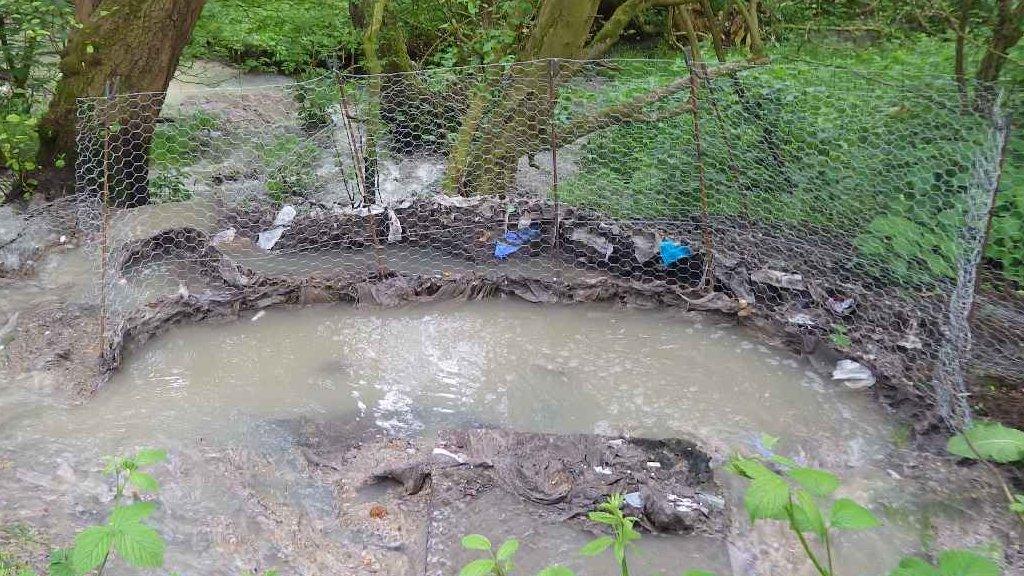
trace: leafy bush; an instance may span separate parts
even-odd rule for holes
[[[165,171],[159,173],[152,177],[149,182],[150,202],[156,204],[186,201],[193,197],[193,191],[187,186],[184,175],[177,169],[170,168]]]
[[[39,118],[28,114],[9,113],[0,119],[0,165],[19,174],[35,170],[35,160],[39,145],[39,139],[37,130]]]
[[[325,66],[331,60],[358,48],[359,34],[350,24],[347,0],[209,0],[194,29],[186,55],[193,58],[215,59],[236,64],[251,70],[263,70],[294,74],[319,66]]]
[[[292,87],[292,94],[298,106],[298,113],[300,121],[304,129],[310,132],[315,132],[332,125],[331,108],[339,104],[342,95],[334,75],[320,71],[306,75]]]
[[[217,117],[201,110],[196,110],[188,116],[166,123],[158,124],[153,136],[150,154],[153,165],[159,168],[175,168],[193,165],[199,160],[203,153],[209,151],[213,138],[213,132],[220,122]]]
[[[319,150],[314,144],[294,135],[286,135],[267,143],[260,143],[258,150],[258,155],[266,175],[266,185],[271,199],[279,203],[290,196],[302,196],[313,190],[315,183],[315,163],[319,156]]]
[[[1007,158],[1005,162],[1000,192],[996,199],[986,256],[996,262],[1004,275],[1020,285],[1024,285],[1024,167],[1024,138],[1017,134],[1010,143]]]

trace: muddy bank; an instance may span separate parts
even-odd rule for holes
[[[458,544],[463,534],[486,529],[487,520],[471,512],[483,506],[492,518],[523,515],[532,523],[531,533],[559,532],[558,540],[583,541],[597,533],[595,526],[583,517],[612,492],[630,494],[626,511],[641,517],[641,531],[683,535],[671,540],[685,547],[685,536],[720,548],[719,559],[724,559],[727,518],[723,493],[711,475],[710,460],[693,442],[678,439],[652,440],[594,436],[538,434],[489,429],[445,430],[434,439],[391,439],[375,437],[368,430],[361,433],[350,423],[334,422],[304,423],[298,447],[313,471],[347,488],[345,513],[352,523],[364,527],[377,549],[375,562],[406,566],[407,573],[438,575],[456,573],[467,553]],[[575,565],[583,560],[572,556],[563,559]],[[538,559],[524,559],[528,566]]]

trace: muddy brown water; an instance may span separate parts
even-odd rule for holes
[[[859,497],[893,489],[884,468],[894,429],[871,396],[835,385],[799,359],[768,348],[732,326],[671,311],[639,311],[599,305],[542,307],[513,301],[493,300],[470,305],[454,303],[386,310],[337,306],[272,310],[228,324],[183,326],[134,350],[121,371],[92,400],[76,406],[47,396],[26,374],[0,389],[0,430],[3,436],[0,488],[4,521],[35,521],[41,504],[52,514],[41,523],[59,534],[97,515],[109,496],[97,471],[102,457],[141,445],[169,448],[173,460],[160,476],[164,483],[160,523],[170,538],[168,565],[180,570],[275,563],[274,552],[235,547],[230,540],[267,538],[266,532],[282,529],[252,521],[234,495],[236,481],[210,460],[251,458],[274,465],[275,473],[265,476],[251,469],[242,483],[313,521],[329,526],[333,505],[331,490],[308,476],[293,448],[293,430],[287,423],[303,419],[360,421],[396,436],[423,436],[447,426],[502,426],[534,431],[697,437],[722,456],[730,446],[746,446],[763,431],[784,438],[788,453],[838,471]],[[533,566],[568,556],[587,538],[575,532],[534,530],[525,516],[510,505],[452,521],[469,531],[524,538],[524,566]],[[729,553],[721,543],[687,538],[649,538],[638,552],[637,566],[655,569],[702,566],[728,573]],[[877,553],[844,559],[868,573],[879,573],[914,543],[914,535],[896,528],[858,539]],[[358,534],[342,525],[324,529],[328,537],[358,545]],[[303,558],[280,553],[284,566],[302,573]]]

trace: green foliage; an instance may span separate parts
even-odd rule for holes
[[[304,129],[313,133],[333,125],[330,110],[339,103],[341,99],[340,90],[336,79],[333,75],[319,71],[307,75],[291,88],[293,96],[298,106],[298,115]]]
[[[144,492],[156,492],[160,487],[152,476],[140,469],[162,462],[166,459],[166,451],[157,449],[142,449],[132,456],[126,457],[113,457],[109,458],[103,473],[115,477],[115,498],[118,499],[122,497],[129,486]]]
[[[213,134],[219,124],[219,118],[201,110],[196,110],[186,117],[177,119],[170,122],[158,124],[153,136],[150,154],[153,165],[158,168],[180,168],[195,164],[205,152],[209,152],[213,138]]]
[[[0,91],[0,116],[15,112],[29,114],[40,101],[56,74],[56,70],[52,63],[62,50],[66,31],[75,24],[73,4],[65,0],[0,0],[0,76],[9,86],[9,91]]]
[[[889,576],[999,576],[1001,571],[998,565],[990,559],[969,551],[957,550],[943,551],[939,556],[937,565],[933,565],[922,559],[915,557],[904,558]]]
[[[853,344],[848,334],[848,328],[843,324],[840,323],[833,325],[831,334],[830,335],[830,340],[834,346],[840,349],[847,349]]]
[[[447,42],[430,57],[431,64],[443,66],[506,62],[514,61],[517,49],[528,32],[539,4],[539,0],[500,0],[485,2],[478,0],[446,0],[443,4],[443,18],[434,17],[439,23],[436,34],[440,38],[457,38],[458,42]]]
[[[316,145],[295,135],[286,135],[277,138],[268,143],[264,142],[260,143],[257,152],[266,175],[266,185],[270,198],[276,202],[281,202],[291,196],[302,196],[313,190],[315,183],[314,165],[319,155],[318,149]]]
[[[191,40],[186,52],[187,57],[219,60],[236,64],[248,69],[274,71],[290,74],[302,72],[318,66],[326,66],[330,61],[358,48],[359,34],[350,23],[347,0],[210,0],[206,5],[193,31]]]
[[[606,501],[601,503],[596,510],[588,513],[588,519],[596,523],[611,527],[614,536],[602,536],[593,540],[583,547],[580,552],[586,556],[594,556],[602,553],[610,547],[620,568],[621,576],[629,576],[627,549],[635,541],[640,539],[640,534],[635,530],[634,526],[638,519],[634,517],[625,515],[622,510],[625,500],[621,493],[615,493],[608,497]]]
[[[513,559],[519,547],[519,542],[515,539],[506,539],[496,551],[493,550],[491,541],[486,537],[478,534],[465,535],[461,540],[462,547],[468,550],[487,552],[488,557],[475,560],[465,565],[459,572],[459,576],[507,576],[513,569]]]
[[[952,211],[946,211],[931,226],[913,221],[904,216],[891,214],[875,217],[863,232],[854,239],[854,244],[865,258],[888,268],[896,279],[913,284],[928,285],[936,278],[956,278],[956,273],[952,266],[956,256],[956,214]]]
[[[987,460],[1002,463],[1016,462],[1024,460],[1024,432],[1004,426],[995,422],[977,422],[965,431],[950,438],[947,444],[947,450],[951,453],[966,458]]]
[[[617,568],[622,576],[628,576],[629,572],[626,552],[633,543],[642,537],[633,527],[638,519],[623,515],[622,509],[625,501],[621,494],[616,493],[610,496],[593,511],[588,514],[588,519],[598,524],[611,528],[614,536],[601,536],[589,542],[579,552],[584,556],[597,556],[609,549],[613,550]],[[513,569],[512,560],[519,547],[519,542],[514,539],[507,539],[495,553],[490,540],[483,535],[472,534],[462,537],[461,544],[464,549],[488,552],[488,557],[475,560],[465,565],[458,576],[509,576]],[[574,576],[573,571],[557,564],[549,566],[538,572],[536,576]],[[701,570],[688,570],[681,576],[715,576],[713,573]]]
[[[39,118],[26,113],[10,113],[0,117],[0,166],[8,168],[22,177],[36,168],[36,157],[39,147],[38,126]]]
[[[725,467],[729,472],[751,481],[744,495],[744,505],[752,521],[765,520],[784,521],[797,536],[806,554],[820,576],[833,576],[833,531],[864,530],[878,525],[878,519],[868,510],[849,498],[838,498],[833,501],[827,514],[823,513],[822,505],[840,486],[839,478],[827,471],[797,465],[789,459],[771,452],[774,441],[764,447],[770,454],[769,458],[733,456]],[[806,537],[813,534],[824,548],[824,558],[812,549]]]
[[[1006,464],[1024,462],[1024,432],[998,423],[981,421],[975,423],[964,431],[950,438],[947,444],[947,450],[952,454],[966,458]],[[1004,479],[995,472],[997,481],[1002,484],[1003,491],[1007,498],[1009,508],[1024,524],[1024,494],[1014,494]]]
[[[181,171],[175,168],[170,168],[153,176],[149,181],[150,202],[156,204],[186,201],[193,197],[193,192],[186,184],[184,176]]]
[[[1024,138],[1018,133],[1013,133],[1008,148],[999,194],[996,199],[986,252],[986,256],[997,263],[1003,274],[1020,285],[1024,285]]]

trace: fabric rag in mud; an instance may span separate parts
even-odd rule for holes
[[[328,301],[370,302],[385,305],[433,299],[513,295],[535,302],[610,300],[712,311],[763,327],[801,353],[822,355],[833,361],[836,381],[855,388],[877,385],[888,401],[927,413],[921,425],[960,426],[972,416],[972,389],[1024,389],[1020,296],[998,270],[978,273],[1009,126],[999,109],[964,110],[956,84],[946,77],[898,79],[824,66],[737,63],[693,72],[677,61],[550,61],[371,76],[333,74],[290,86],[195,94],[172,109],[161,109],[159,95],[125,95],[81,101],[78,166],[80,223],[98,248],[105,371],[117,366],[126,336],[144,337],[177,320],[221,316],[277,304]]]

